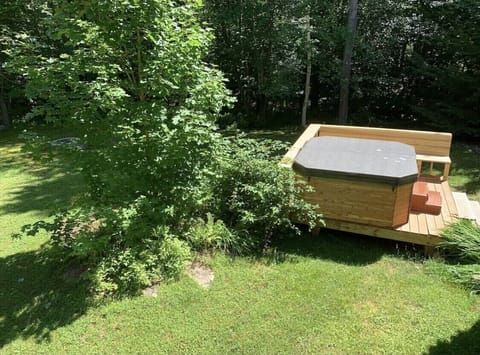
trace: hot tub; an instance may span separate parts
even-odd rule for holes
[[[293,169],[314,188],[315,192],[306,192],[304,197],[309,202],[319,205],[319,210],[325,218],[365,224],[383,227],[396,227],[408,222],[413,184],[416,180],[418,175],[415,150],[412,146],[397,142],[363,139],[323,136],[310,139],[304,146],[295,158]]]

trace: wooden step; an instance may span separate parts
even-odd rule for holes
[[[428,197],[428,187],[427,183],[420,181],[418,181],[414,183],[413,187],[411,205],[411,209],[415,211],[422,212],[427,201]]]
[[[457,209],[459,219],[460,218],[462,218],[472,220],[476,220],[476,217],[473,211],[472,206],[470,202],[466,193],[456,192],[452,192]]]
[[[440,192],[433,191],[429,191],[428,194],[428,198],[426,204],[425,202],[424,212],[430,214],[439,215],[441,211],[442,205],[442,198]]]
[[[479,226],[480,224],[480,203],[477,201],[470,201],[471,207],[473,212],[476,219],[476,222]]]
[[[420,181],[418,181],[414,183],[413,188],[413,192],[411,193],[418,195],[423,196],[427,197],[426,196],[428,192],[428,185],[426,182]]]

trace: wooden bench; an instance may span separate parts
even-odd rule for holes
[[[432,173],[434,163],[444,164],[442,180],[448,180],[451,163],[450,152],[452,137],[451,133],[392,129],[364,127],[315,124],[311,124],[298,139],[282,159],[281,165],[287,167],[291,167],[296,156],[306,142],[313,137],[318,136],[334,136],[352,138],[374,139],[378,140],[395,141],[414,146],[416,153],[417,164],[420,175],[424,161],[430,163],[430,176]]]

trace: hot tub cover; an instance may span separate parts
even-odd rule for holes
[[[402,185],[412,183],[416,180],[418,172],[416,162],[416,155],[414,147],[399,142],[364,139],[323,136],[310,139],[298,154],[293,165],[294,170],[302,175],[309,176],[348,179],[359,181],[372,182],[395,185]]]

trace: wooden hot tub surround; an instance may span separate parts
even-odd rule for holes
[[[346,179],[333,179],[329,177],[304,176],[297,173],[297,178],[305,181],[321,193],[310,192],[305,195],[306,200],[319,205],[319,211],[323,214],[327,228],[423,245],[428,249],[438,244],[441,240],[440,235],[445,226],[459,218],[468,218],[480,224],[480,212],[476,206],[478,202],[469,201],[465,194],[452,192],[448,183],[448,177],[451,161],[449,157],[452,137],[450,133],[402,130],[347,126],[339,126],[319,124],[310,124],[281,160],[280,165],[292,170],[296,158],[309,140],[314,137],[322,137],[327,136],[389,141],[403,143],[414,147],[418,174],[416,180],[426,184],[428,191],[433,192],[441,205],[437,214],[411,210],[413,184],[396,186],[399,189],[403,188],[408,190],[395,195],[402,196],[404,201],[398,201],[403,207],[396,206],[396,202],[389,200],[387,190],[392,191],[391,186],[360,181],[353,182]],[[424,162],[445,164],[441,176],[421,175],[421,167]],[[356,196],[347,203],[338,200],[338,191],[342,191],[343,196],[356,195],[360,202],[356,203]],[[392,211],[408,216],[407,220],[395,219]],[[369,210],[365,216],[365,208],[367,202]],[[385,208],[385,204],[394,208]]]
[[[321,136],[310,139],[299,152],[292,167],[309,184],[314,187],[315,191],[305,193],[304,198],[309,202],[320,206],[324,217],[346,221],[362,223],[383,227],[393,227],[406,223],[409,217],[410,201],[413,185],[417,178],[417,168],[414,147],[402,143],[377,140],[327,136]]]

